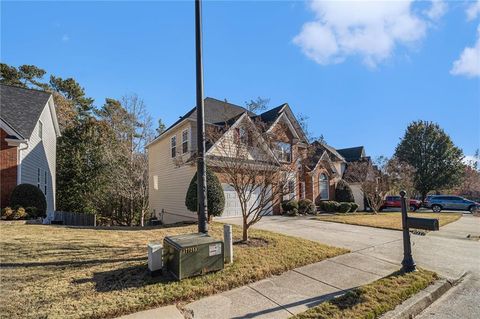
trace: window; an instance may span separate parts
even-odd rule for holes
[[[182,132],[182,153],[187,153],[188,151],[188,140],[189,140],[188,136],[189,130],[187,129]]]
[[[319,175],[319,195],[321,200],[328,200],[329,198],[329,192],[328,177],[324,174],[323,173]]]
[[[171,156],[172,158],[176,157],[176,136],[172,136],[174,137],[171,137]]]
[[[291,162],[291,151],[292,149],[291,144],[283,142],[277,142],[274,146],[274,151],[279,161],[286,162]]]
[[[38,123],[38,135],[41,140],[43,137],[43,124],[40,120]]]
[[[241,128],[236,128],[235,133],[236,131],[236,142],[241,142],[241,144],[248,145],[250,146],[253,145],[253,142],[250,135],[249,134],[247,129],[246,128],[240,127]]]
[[[158,175],[154,175],[153,178],[153,180],[154,190],[158,190]]]
[[[40,182],[41,176],[40,178],[41,174],[41,171],[39,167],[37,170],[37,186],[40,190]]]

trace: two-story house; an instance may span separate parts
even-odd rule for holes
[[[255,114],[240,106],[211,98],[205,98],[205,119],[206,127],[229,127],[222,133],[226,136],[236,130],[236,134],[242,135],[241,126],[250,123],[261,123],[258,129],[274,132],[278,140],[263,151],[271,153],[280,165],[290,165],[295,168],[287,186],[290,192],[282,199],[309,199],[317,203],[322,200],[333,200],[336,182],[343,176],[347,161],[337,150],[325,143],[317,141],[309,144],[304,132],[288,104],[284,104],[260,114]],[[154,214],[167,224],[183,221],[195,221],[197,217],[196,213],[188,211],[185,205],[185,196],[190,182],[196,171],[195,156],[197,142],[196,137],[196,107],[181,117],[148,145],[149,187],[150,208]],[[222,217],[241,216],[239,201],[236,193],[219,171],[214,169],[223,187],[226,201]],[[214,157],[221,155],[215,143],[207,143],[206,159],[209,166],[215,166]],[[275,205],[266,213],[281,214],[280,205]],[[253,151],[250,158],[254,161],[256,156]]]
[[[55,208],[56,172],[56,140],[60,133],[52,95],[48,92],[5,85],[0,85],[0,142],[1,148],[0,152],[1,178],[0,199],[2,208],[8,206],[11,193],[16,185],[24,183],[35,185],[45,194],[47,203],[47,217],[52,216]]]

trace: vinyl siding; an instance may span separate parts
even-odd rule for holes
[[[21,165],[21,183],[26,183],[38,186],[38,170],[40,170],[40,188],[45,194],[45,173],[47,178],[46,183],[47,187],[46,191],[47,211],[49,215],[53,214],[55,207],[56,175],[56,135],[51,113],[47,103],[40,116],[39,120],[36,125],[28,142],[28,148],[20,151]],[[43,128],[42,133],[42,137],[39,136],[39,132],[40,120]]]
[[[150,210],[159,218],[163,218],[164,224],[169,224],[184,221],[193,221],[197,220],[197,213],[188,211],[185,205],[185,196],[190,182],[196,171],[196,166],[188,164],[177,166],[171,155],[171,137],[175,135],[177,140],[177,154],[182,151],[182,131],[186,129],[190,130],[189,150],[193,149],[192,148],[191,138],[192,134],[191,122],[187,122],[166,133],[167,135],[157,142],[149,146],[148,152],[149,186],[149,194]],[[190,151],[181,157],[186,161],[190,156]],[[158,189],[154,189],[157,184]]]

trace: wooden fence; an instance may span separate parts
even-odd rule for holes
[[[64,225],[79,226],[96,226],[96,215],[92,214],[87,214],[70,212],[66,212],[56,211],[54,214],[54,218],[52,223],[57,223],[62,222],[60,223]]]

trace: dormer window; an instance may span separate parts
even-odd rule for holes
[[[172,136],[174,137],[171,137],[171,157],[174,158],[176,157],[176,136]]]
[[[183,154],[188,152],[188,148],[189,138],[188,139],[189,133],[188,135],[189,131],[190,130],[186,129],[182,131],[182,152]]]
[[[284,142],[276,142],[274,146],[274,151],[279,161],[284,162],[291,162],[292,154],[292,148],[291,144]]]
[[[40,120],[38,123],[38,135],[41,140],[43,137],[43,124]]]

